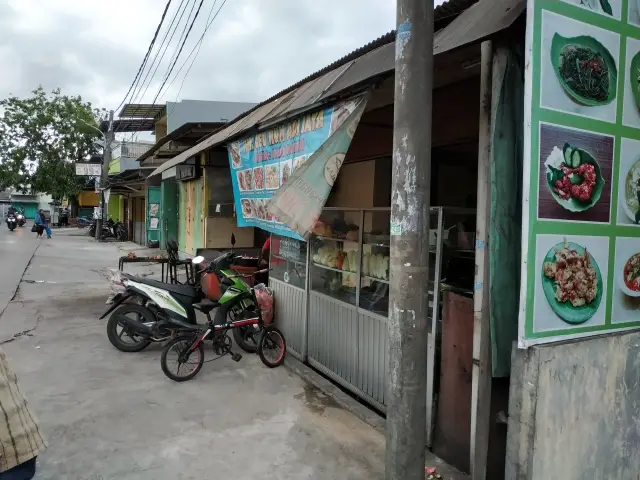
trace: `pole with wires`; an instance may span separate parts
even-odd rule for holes
[[[108,181],[108,172],[110,163],[112,158],[112,146],[114,139],[113,121],[114,119],[114,112],[112,109],[109,113],[109,118],[108,129],[105,135],[104,155],[103,156],[102,172],[100,180],[100,215],[97,216],[96,221],[95,239],[100,241],[102,232],[102,226],[104,221],[106,209],[104,191]]]
[[[421,0],[397,0],[397,23],[395,49],[395,76],[391,216],[389,343],[389,373],[386,442],[386,480],[425,480],[427,347],[428,343],[429,221],[432,113],[433,63],[433,2]]]

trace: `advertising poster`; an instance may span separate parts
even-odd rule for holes
[[[301,168],[320,147],[335,133],[357,107],[362,104],[362,98],[358,97],[303,116],[229,144],[228,149],[238,227],[258,227],[276,234],[301,239],[300,235],[291,229],[267,210],[267,204],[278,189],[287,182],[295,171]]]
[[[527,41],[525,81],[525,129],[523,223],[523,259],[519,343],[521,347],[640,327],[640,3],[635,0],[529,0],[527,11]]]

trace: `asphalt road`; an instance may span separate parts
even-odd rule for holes
[[[37,239],[35,234],[31,232],[28,226],[16,228],[13,232],[9,231],[3,218],[0,227],[0,314],[4,311],[7,305],[13,296],[28,265],[34,253],[42,241]]]

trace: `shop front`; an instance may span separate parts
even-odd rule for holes
[[[178,164],[199,151],[225,144],[228,150],[237,225],[271,232],[270,284],[276,298],[277,320],[287,339],[288,354],[310,365],[382,413],[387,407],[388,360],[389,274],[391,234],[390,223],[394,93],[393,68],[395,47],[392,40],[383,41],[304,81],[254,109],[172,161]],[[484,260],[483,237],[475,238],[479,219],[503,209],[509,220],[517,202],[502,193],[510,158],[517,165],[517,155],[507,151],[501,132],[486,131],[486,114],[503,113],[496,105],[504,103],[513,111],[512,97],[505,99],[499,85],[504,79],[504,69],[496,68],[493,81],[489,64],[481,55],[480,41],[500,32],[502,46],[510,42],[507,30],[523,11],[522,2],[501,0],[499,9],[491,1],[482,0],[453,20],[443,16],[434,40],[435,64],[433,111],[430,229],[424,245],[430,252],[430,283],[415,288],[425,290],[429,300],[427,423],[427,444],[436,454],[465,471],[485,469],[488,456],[499,460],[488,468],[488,478],[502,479],[506,430],[490,421],[493,412],[507,409],[508,387],[496,387],[509,373],[509,354],[515,335],[514,329],[495,330],[488,308],[473,306],[483,298],[476,281],[476,265]],[[327,156],[315,175],[330,184],[322,205],[312,216],[315,221],[303,235],[302,213],[317,200],[314,195],[290,197],[290,219],[272,213],[273,198],[287,198],[284,192],[300,172],[311,170],[317,151],[333,141],[332,119],[352,112],[334,114],[334,109],[363,94],[368,96],[365,110],[350,133],[350,146],[342,157]],[[486,177],[487,145],[495,144],[493,133],[504,144],[498,145],[500,171]],[[484,356],[480,372],[474,337],[489,335],[489,363]],[[316,143],[304,136],[315,129],[325,135]],[[487,204],[489,185],[492,198],[505,200]],[[496,104],[485,104],[494,89]],[[499,259],[502,243],[490,253]],[[479,392],[478,385],[488,385],[488,389]],[[488,84],[481,81],[488,72]],[[483,430],[478,424],[491,425]]]

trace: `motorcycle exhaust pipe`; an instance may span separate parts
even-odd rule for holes
[[[141,335],[152,336],[153,332],[152,328],[139,321],[130,318],[124,315],[118,315],[118,324],[122,326],[126,329],[131,333]]]

